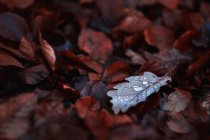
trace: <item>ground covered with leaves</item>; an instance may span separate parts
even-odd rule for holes
[[[104,140],[146,140],[167,140],[171,139],[180,140],[205,140],[210,139],[210,32],[210,3],[206,0],[0,0],[0,140]],[[122,88],[122,83],[126,82],[125,77],[129,81],[129,76],[140,76],[145,72],[150,72],[160,77],[167,77],[171,82],[164,86],[156,93],[149,95],[142,101],[126,110],[122,107],[123,113],[112,109],[111,97],[115,94],[123,95],[133,91],[124,87],[144,89],[128,83]],[[112,90],[116,89],[110,95],[106,93]],[[153,92],[158,88],[153,87]],[[121,90],[117,89],[121,84]]]

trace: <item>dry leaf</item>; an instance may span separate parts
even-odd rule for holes
[[[55,53],[52,47],[47,41],[42,38],[41,34],[40,33],[39,38],[40,42],[42,51],[50,67],[53,71],[55,70],[55,66],[56,58]]]
[[[164,104],[163,109],[169,111],[179,112],[183,110],[187,107],[191,100],[191,94],[189,92],[178,89],[176,89],[176,91],[172,93],[168,96],[168,101]]]
[[[10,54],[5,52],[1,50],[0,51],[0,66],[14,66],[23,68],[23,65]]]
[[[35,56],[35,52],[33,48],[33,44],[30,42],[23,36],[21,39],[20,44],[20,52],[21,52],[25,55],[31,58],[34,58]]]
[[[0,0],[0,2],[6,5],[10,8],[13,8],[24,9],[31,5],[34,1],[35,0]]]
[[[171,81],[171,77],[167,75],[166,75],[162,77],[158,77],[154,74],[150,72],[144,72],[144,75],[140,76],[131,76],[125,79],[129,82],[120,83],[114,86],[113,88],[117,90],[112,90],[106,93],[110,97],[112,97],[112,100],[110,102],[113,104],[112,109],[116,115],[117,114],[121,111],[124,112],[125,112],[131,107],[136,105],[141,102],[145,101],[147,97],[151,95],[152,93],[157,92],[160,88],[162,86],[166,85],[167,83],[165,82],[170,81]]]
[[[112,53],[112,44],[111,40],[107,37],[101,32],[99,32],[89,29],[83,29],[81,33],[80,34],[78,41],[78,44],[80,48],[81,49],[88,53],[92,58],[102,63],[105,63],[110,57]]]
[[[167,125],[171,131],[178,133],[189,133],[192,129],[190,125],[180,113],[172,112],[169,113],[170,119],[171,120],[167,121]]]

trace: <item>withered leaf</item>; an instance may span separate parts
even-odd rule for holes
[[[24,9],[31,5],[34,1],[35,0],[0,0],[0,3],[2,3],[6,5],[10,8],[13,8]]]
[[[54,50],[50,44],[45,40],[43,39],[41,34],[40,32],[39,39],[41,46],[42,51],[50,67],[53,71],[55,70],[55,66],[56,58]]]
[[[15,66],[23,68],[24,66],[16,59],[10,54],[4,51],[0,50],[0,66]]]
[[[112,43],[109,38],[105,36],[102,32],[98,32],[90,29],[83,29],[81,33],[80,34],[78,41],[78,44],[80,48],[81,49],[88,53],[92,58],[102,63],[105,63],[110,57],[112,53],[113,48],[112,47]]]
[[[125,112],[131,107],[136,105],[141,102],[145,101],[147,97],[151,95],[152,93],[157,92],[160,88],[162,86],[166,85],[167,83],[165,82],[170,81],[171,81],[171,77],[166,75],[162,77],[158,77],[154,74],[150,72],[144,72],[144,75],[140,76],[131,76],[125,79],[129,82],[120,83],[116,85],[113,88],[117,90],[113,90],[109,91],[108,90],[107,95],[113,98],[109,101],[113,104],[112,109],[116,115],[117,114],[121,111],[124,112]]]
[[[20,75],[23,80],[24,80],[26,84],[33,85],[34,85],[40,82],[46,78],[47,78],[47,77],[49,74],[49,72],[47,68],[42,64],[34,66],[33,66],[25,69],[21,71]]]
[[[125,11],[126,17],[122,20],[120,24],[114,28],[115,33],[117,31],[123,31],[129,33],[133,33],[142,32],[144,29],[152,24],[150,20],[146,18],[142,12],[134,11],[136,10],[126,9]]]
[[[5,38],[13,41],[19,42],[22,36],[26,35],[28,29],[26,28],[28,28],[26,23],[24,19],[18,15],[14,13],[10,12],[5,12],[0,14],[0,31],[1,29],[0,35]]]
[[[192,129],[190,125],[186,120],[180,113],[175,112],[172,112],[168,113],[170,117],[169,121],[167,121],[167,125],[171,131],[178,133],[190,133],[188,132],[192,131]]]
[[[30,124],[30,119],[29,117],[34,109],[37,102],[37,98],[35,94],[31,93],[26,93],[28,94],[23,94],[15,97],[4,103],[0,104],[0,113],[1,111],[0,118],[0,139],[17,139],[19,138],[29,130]]]
[[[35,51],[33,47],[34,47],[32,43],[27,40],[26,37],[23,36],[21,39],[20,44],[20,52],[22,52],[22,53],[30,58],[34,58],[35,56]]]

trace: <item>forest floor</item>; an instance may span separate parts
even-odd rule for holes
[[[0,0],[0,140],[134,140],[171,140],[210,140],[210,31],[210,3],[206,0],[94,0]],[[130,75],[145,78],[149,81],[136,80]],[[145,72],[151,72],[152,77],[144,76]],[[155,78],[164,76],[154,83]],[[147,91],[152,91],[149,95]]]

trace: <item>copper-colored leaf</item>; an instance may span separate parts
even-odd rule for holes
[[[110,57],[112,53],[112,44],[109,38],[105,36],[102,32],[98,32],[90,29],[83,29],[81,33],[80,34],[78,41],[78,44],[80,48],[81,49],[88,53],[92,58],[102,63],[105,63]]]
[[[34,109],[37,102],[37,98],[35,95],[35,94],[30,93],[28,94],[23,94],[13,98],[6,102],[2,104],[0,104],[0,113],[1,111],[0,118],[0,139],[17,139],[28,131],[30,127],[30,121],[29,117]]]
[[[68,60],[69,65],[82,69],[86,70],[90,72],[97,73],[96,70],[95,70],[91,68],[87,65],[85,63],[84,64],[82,60],[80,60],[80,58],[76,56],[73,52],[69,51],[61,51],[59,52],[61,55],[62,56]]]
[[[142,12],[138,12],[130,9],[125,10],[126,16],[117,27],[114,28],[114,31],[123,31],[129,33],[131,33],[142,32],[144,29],[152,24],[149,19],[146,18]]]
[[[2,3],[6,5],[10,8],[13,8],[24,9],[30,6],[34,1],[35,0],[0,0],[0,3]]]
[[[33,44],[30,42],[23,36],[21,39],[20,44],[20,52],[21,52],[30,58],[34,58],[35,56],[35,52]]]
[[[102,78],[104,81],[111,82],[115,82],[124,80],[124,78],[128,76],[128,74],[131,70],[129,65],[125,62],[121,61],[117,61],[107,67],[104,72],[102,76]]]
[[[15,66],[23,68],[23,65],[16,59],[10,54],[5,52],[1,50],[0,51],[0,66]]]
[[[175,39],[173,31],[172,31],[168,28],[163,26],[153,25],[155,26],[150,27],[146,29],[145,28],[144,35],[145,39],[148,44],[154,46],[158,47],[160,49],[165,48],[169,48],[171,47],[174,40]]]
[[[94,135],[94,137],[98,140],[106,140],[108,136],[109,130],[110,128],[121,125],[126,124],[132,123],[132,121],[130,117],[126,115],[118,116],[111,115],[111,114],[104,110],[100,111],[100,106],[98,102],[91,97],[87,96],[88,97],[83,97],[76,102],[75,104],[75,108],[80,118],[83,119],[86,125],[91,131]]]

